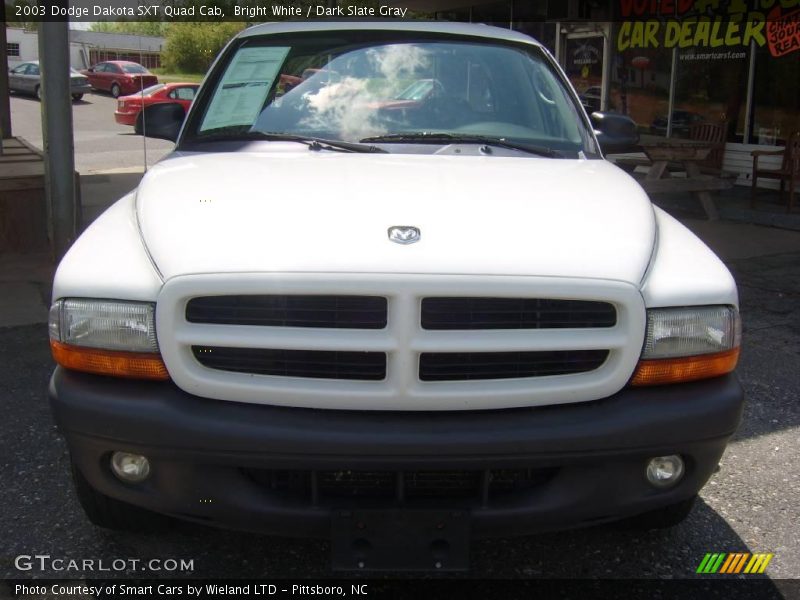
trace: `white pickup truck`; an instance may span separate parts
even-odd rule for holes
[[[257,25],[236,36],[216,60],[187,116],[180,105],[156,105],[145,112],[145,134],[176,140],[175,150],[146,174],[137,190],[117,201],[82,234],[57,268],[50,322],[50,343],[57,364],[49,392],[55,418],[69,445],[78,495],[90,519],[100,527],[140,529],[173,518],[275,534],[331,538],[335,568],[466,568],[470,538],[524,534],[630,518],[649,527],[679,523],[714,470],[740,419],[744,395],[734,374],[740,342],[737,290],[729,271],[697,237],[651,203],[637,182],[604,159],[601,149],[618,141],[630,120],[610,114],[587,115],[558,65],[539,43],[522,34],[481,25],[430,23],[287,23]]]

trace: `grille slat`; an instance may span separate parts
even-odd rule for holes
[[[599,368],[605,361],[609,354],[608,350],[572,350],[562,351],[508,352],[484,353],[421,353],[419,364],[419,378],[423,381],[454,381],[523,378],[573,374],[585,372]]]
[[[540,469],[519,468],[515,469],[492,469],[488,471],[461,470],[411,471],[355,471],[351,470],[317,471],[317,499],[335,501],[344,498],[382,501],[393,504],[399,501],[405,503],[443,498],[454,499],[482,500],[483,482],[488,475],[488,495],[492,497],[531,490],[549,481],[556,472],[556,468]],[[312,472],[305,470],[281,470],[249,469],[244,472],[255,482],[274,492],[309,498],[313,496]],[[398,493],[398,487],[402,487],[402,493]]]
[[[428,330],[531,329],[589,328],[613,327],[616,323],[616,309],[611,303],[594,301],[526,298],[438,297],[440,298],[423,298],[421,320],[422,328]]]
[[[192,298],[186,305],[186,321],[193,323],[286,327],[338,328],[343,329],[384,329],[387,324],[387,298],[372,296],[292,295],[237,295],[233,296],[213,296]]]
[[[184,315],[189,323],[308,328],[384,330],[388,324],[388,301],[384,296],[306,295],[305,294],[202,296],[188,299]],[[585,329],[613,327],[617,322],[617,309],[611,302],[538,298],[449,297],[424,297],[421,303],[420,321],[423,329],[432,331],[554,329]],[[297,350],[274,348],[233,348],[209,346],[191,346],[196,360],[206,367],[230,372],[305,378],[375,381],[386,380],[388,356],[382,352]],[[608,358],[609,350],[582,350],[491,352],[429,352],[419,355],[418,379],[425,382],[469,381],[529,378],[585,373],[599,368]]]
[[[206,346],[192,346],[192,351],[198,362],[209,368],[227,371],[289,377],[380,381],[386,377],[386,354],[378,352],[360,352],[233,348]]]

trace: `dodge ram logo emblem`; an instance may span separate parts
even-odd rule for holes
[[[415,243],[419,241],[421,237],[421,232],[417,227],[409,226],[393,226],[388,229],[388,236],[391,241],[400,244],[406,245]]]

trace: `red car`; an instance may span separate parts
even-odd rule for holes
[[[97,90],[110,92],[113,97],[130,94],[158,83],[158,78],[141,65],[137,63],[126,61],[109,61],[99,63],[81,73],[88,77],[90,85]]]
[[[136,134],[142,134],[142,125],[140,114],[143,107],[166,102],[179,102],[187,111],[191,104],[199,87],[198,83],[169,83],[167,84],[157,84],[127,96],[119,97],[117,103],[117,108],[114,114],[116,122],[123,125],[133,126]]]

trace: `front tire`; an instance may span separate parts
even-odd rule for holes
[[[142,118],[141,111],[137,117],[134,127],[134,133],[137,135],[142,135],[143,133],[143,127]]]
[[[34,90],[35,95],[40,102],[42,99],[41,86],[37,85]]]
[[[172,521],[169,517],[108,497],[94,489],[85,478],[73,462],[71,468],[73,481],[79,502],[88,519],[95,525],[103,528],[120,531],[131,531],[160,532],[168,529]]]
[[[116,83],[112,84],[110,91],[112,96],[112,97],[117,98],[121,95],[121,90],[120,86]]]
[[[74,101],[78,101],[82,100],[83,96],[83,94],[81,93],[75,93],[77,94],[72,94],[72,98]]]

